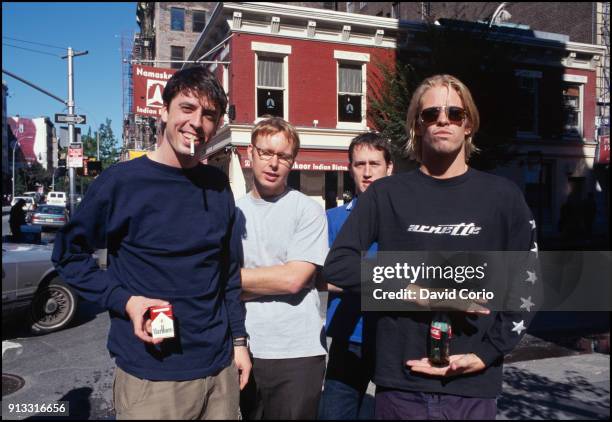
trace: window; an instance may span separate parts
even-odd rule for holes
[[[284,57],[257,55],[257,117],[261,117],[265,115],[271,115],[285,118],[284,114],[284,98],[285,94],[284,77]]]
[[[536,71],[522,70],[518,70],[514,72],[517,77],[517,105],[516,110],[517,136],[532,137],[538,136],[539,82],[542,76],[542,72]]]
[[[206,25],[206,12],[204,11],[194,11],[193,14],[192,32],[194,32],[198,33],[202,32],[204,28]]]
[[[346,2],[346,12],[352,13],[354,10],[354,3],[352,2]]]
[[[339,63],[338,84],[338,122],[345,122],[362,123],[362,99],[363,95],[362,72],[362,64],[357,64]]]
[[[582,98],[582,84],[571,82],[565,82],[563,89],[564,115],[564,134],[574,137],[582,137],[582,117],[583,113]]]
[[[176,46],[171,46],[171,60],[183,61],[184,59],[184,47]],[[181,69],[183,63],[173,63],[175,62],[171,63],[171,68],[174,69]]]
[[[184,9],[180,8],[171,8],[171,30],[180,31],[184,31],[185,12]]]
[[[359,4],[360,10],[365,8],[367,6],[367,2],[359,2]]]

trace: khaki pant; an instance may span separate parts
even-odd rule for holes
[[[129,374],[118,367],[116,368],[113,389],[113,399],[117,419],[146,419],[169,420],[194,419],[208,420],[213,419],[239,419],[239,400],[240,396],[238,371],[233,361],[231,365],[223,370],[217,375],[189,381],[153,381],[140,379]]]

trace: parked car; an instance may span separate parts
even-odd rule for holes
[[[32,197],[34,199],[35,203],[36,204],[40,203],[43,196],[41,193],[34,191],[23,192],[22,196]]]
[[[65,207],[54,205],[43,204],[38,206],[32,214],[31,224],[39,225],[43,228],[59,228],[65,225],[68,220],[68,212]]]
[[[51,205],[57,205],[66,207],[67,201],[66,193],[65,192],[57,191],[52,191],[47,194],[46,199],[46,204]]]
[[[36,334],[43,334],[59,330],[70,324],[76,312],[78,299],[73,290],[61,280],[51,261],[52,246],[14,243],[2,243],[2,311],[3,319],[10,314],[20,310],[27,310],[28,323],[32,332]]]
[[[36,204],[34,198],[30,196],[15,196],[12,200],[10,205],[13,206],[17,203],[19,199],[23,199],[25,201],[25,205],[23,206],[23,210],[27,212],[32,210],[35,208]]]

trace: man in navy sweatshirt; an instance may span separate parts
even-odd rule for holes
[[[140,158],[117,164],[105,170],[92,184],[73,218],[57,235],[52,259],[62,278],[87,300],[100,304],[109,311],[111,322],[107,348],[117,364],[113,393],[117,419],[238,419],[239,391],[247,384],[251,365],[246,345],[245,310],[240,298],[240,236],[234,224],[236,214],[233,196],[226,176],[220,170],[199,163],[204,146],[216,132],[227,105],[226,95],[216,78],[203,68],[193,67],[174,73],[163,91],[162,134],[157,149]],[[174,335],[170,338],[152,338],[149,306],[172,305]],[[102,272],[92,255],[93,250],[108,248],[108,269]]]
[[[535,251],[535,222],[520,190],[508,180],[472,169],[466,163],[475,148],[472,140],[479,127],[479,115],[469,90],[461,81],[449,75],[437,75],[425,80],[416,90],[409,106],[407,119],[408,153],[421,164],[417,170],[380,179],[368,188],[340,231],[326,260],[323,275],[327,281],[347,289],[358,289],[361,278],[361,251],[367,250],[372,242],[378,242],[378,251]],[[496,395],[501,392],[503,357],[518,344],[536,311],[528,307],[525,312],[495,311],[468,315],[462,312],[450,312],[453,336],[449,365],[442,367],[432,366],[427,358],[427,346],[432,314],[425,311],[383,313],[376,318],[376,356],[374,380],[376,386],[376,419],[496,419]],[[519,291],[535,298],[539,284],[520,279],[521,271],[513,271],[508,276],[508,295],[513,296]]]

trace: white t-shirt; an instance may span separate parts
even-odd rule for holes
[[[313,200],[300,192],[290,189],[280,196],[270,199],[258,199],[248,194],[237,201],[238,215],[238,223],[243,225],[242,243],[244,254],[244,268],[254,268],[286,264],[291,261],[303,261],[323,266],[328,250],[328,235],[326,215],[322,207]],[[265,296],[246,302],[246,330],[250,337],[251,352],[255,358],[268,359],[282,359],[315,356],[326,354],[323,320],[320,315],[320,302],[317,290],[313,288],[305,289],[296,294]]]

